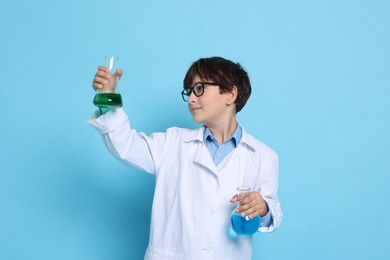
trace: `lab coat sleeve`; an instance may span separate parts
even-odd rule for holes
[[[277,154],[272,151],[269,155],[264,161],[262,166],[259,180],[258,189],[263,198],[266,202],[268,206],[269,210],[271,214],[271,222],[269,226],[264,226],[260,227],[259,231],[263,233],[271,232],[278,228],[282,220],[283,216],[280,204],[277,196],[279,176],[279,165],[278,158]]]
[[[121,161],[125,163],[153,174],[155,173],[159,163],[159,159],[166,142],[166,133],[156,133],[149,136],[143,133],[138,132],[134,129],[131,128],[130,123],[127,116],[122,108],[117,108],[109,111],[103,115],[100,116],[95,113],[87,122],[92,126],[102,135],[104,142],[110,153]]]

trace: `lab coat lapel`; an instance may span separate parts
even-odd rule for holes
[[[203,142],[199,142],[198,148],[195,155],[194,162],[206,168],[210,171],[211,171],[215,176],[217,172],[217,168],[214,163],[206,146]]]
[[[194,157],[194,163],[195,163],[207,169],[211,172],[216,175],[217,169],[214,163],[206,146],[203,141],[203,135],[205,130],[205,126],[203,126],[190,132],[184,140],[185,143],[196,142],[197,142],[197,148]]]

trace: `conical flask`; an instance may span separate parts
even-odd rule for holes
[[[118,57],[108,55],[110,56],[106,56],[106,66],[109,70],[111,77],[108,81],[101,89],[97,89],[93,100],[93,104],[98,107],[103,108],[107,108],[122,107],[122,99],[117,89],[117,86],[119,82],[119,78],[116,74],[116,68]]]

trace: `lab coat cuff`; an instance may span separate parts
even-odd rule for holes
[[[273,207],[275,207],[278,205],[274,205],[271,201],[270,203],[266,198],[264,198],[268,206],[269,212],[266,214],[270,216],[270,223],[269,221],[268,225],[260,225],[259,231],[262,233],[268,233],[274,231],[280,224],[282,218],[282,214],[277,214],[277,210]]]
[[[128,120],[127,116],[124,111],[123,108],[115,108],[110,110],[105,113],[106,114],[101,115],[99,110],[96,111],[87,122],[87,123],[93,127],[101,134],[106,134],[113,131],[116,128],[121,125],[124,121]]]
[[[272,217],[271,212],[269,209],[267,213],[265,216],[261,217],[260,227],[267,227],[267,228],[271,225],[272,221]]]

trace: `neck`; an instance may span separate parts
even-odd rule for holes
[[[231,137],[235,131],[238,125],[236,120],[234,116],[230,121],[223,125],[208,126],[212,134],[216,139],[219,145],[220,144],[221,144]]]

